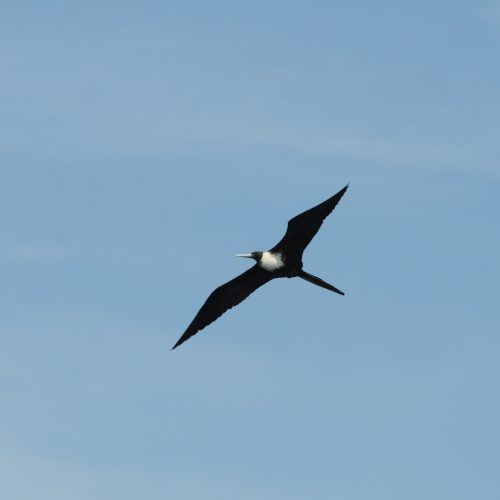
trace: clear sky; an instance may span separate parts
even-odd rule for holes
[[[0,497],[11,500],[305,500],[491,500],[500,498],[500,231],[500,1],[323,1],[185,2],[143,1],[29,2],[3,2],[0,26]],[[168,352],[212,289],[246,269],[251,263],[233,254],[269,248],[281,238],[289,218],[334,194],[349,181],[351,187],[304,255],[305,269],[346,291],[345,298],[298,280],[274,280],[174,352]]]

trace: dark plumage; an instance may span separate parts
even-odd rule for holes
[[[322,203],[296,216],[289,220],[286,232],[282,240],[267,252],[253,252],[249,254],[237,254],[243,257],[253,258],[257,262],[254,266],[235,278],[214,290],[207,299],[191,323],[172,349],[177,347],[221,316],[224,312],[240,303],[258,288],[274,278],[283,277],[299,277],[319,286],[343,295],[342,291],[320,279],[302,270],[302,253],[318,231],[326,217],[332,212],[348,188],[347,184],[343,189]]]

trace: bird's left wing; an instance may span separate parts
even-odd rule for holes
[[[332,212],[348,188],[348,184],[344,188],[330,198],[316,206],[296,216],[289,220],[286,233],[280,242],[271,249],[271,251],[281,251],[285,247],[289,247],[289,251],[295,251],[301,254],[306,247],[317,233],[326,217]]]
[[[210,324],[217,319],[224,313],[244,300],[255,290],[269,281],[274,277],[272,273],[264,270],[257,264],[232,280],[222,285],[213,291],[207,299],[191,323],[172,349],[176,348],[189,338]]]

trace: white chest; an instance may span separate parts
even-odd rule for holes
[[[273,271],[279,269],[285,265],[283,261],[280,253],[275,253],[277,254],[272,253],[265,251],[267,252],[263,252],[261,260],[259,261],[259,265],[264,269],[268,271]]]

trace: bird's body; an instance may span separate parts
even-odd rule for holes
[[[278,252],[279,253],[274,253],[267,251],[263,252],[260,260],[258,263],[263,269],[270,272],[274,272],[281,268],[285,267],[285,264],[282,259],[282,254]]]
[[[236,256],[255,259],[256,264],[245,272],[213,291],[184,333],[173,347],[174,349],[214,321],[229,309],[240,303],[258,288],[274,278],[285,277],[299,277],[316,285],[338,293],[344,295],[339,289],[308,273],[303,270],[302,255],[305,249],[319,229],[323,221],[333,210],[349,186],[345,186],[342,190],[322,203],[298,215],[290,220],[285,235],[280,242],[268,251],[258,251],[245,254],[236,254]]]

